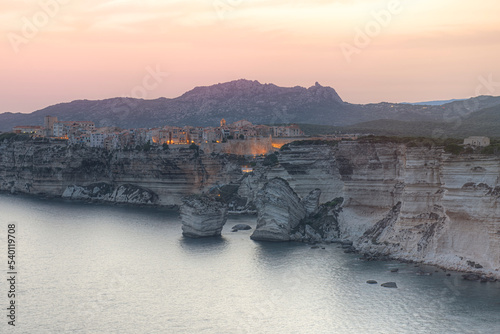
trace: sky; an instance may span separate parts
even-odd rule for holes
[[[490,0],[209,0],[12,0],[0,2],[0,112],[31,112],[53,104],[80,99],[101,99],[123,96],[151,99],[161,97],[176,97],[197,86],[205,86],[243,78],[283,86],[313,86],[315,82],[335,88],[344,101],[353,103],[412,102],[470,97],[480,95],[500,95],[500,0]]]

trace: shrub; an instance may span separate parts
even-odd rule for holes
[[[3,141],[4,139],[8,139],[7,140],[11,138],[16,136],[16,134],[15,133],[7,132],[9,133],[4,133],[0,134],[0,141]]]
[[[267,155],[264,160],[263,163],[264,166],[272,166],[278,163],[278,158],[276,154],[272,153],[272,154]]]
[[[144,144],[142,148],[142,150],[148,152],[146,151],[150,151],[151,147],[152,146],[150,141],[148,139],[147,143]]]
[[[338,205],[343,203],[344,199],[343,197],[338,197],[330,201],[325,203],[324,206],[329,207],[334,207]]]
[[[463,149],[463,147],[456,144],[447,144],[449,145],[445,145],[444,150],[445,152],[450,153],[456,155],[458,155],[462,153]]]
[[[280,149],[280,151],[287,151],[291,150],[291,149],[289,144],[287,144],[283,145]]]

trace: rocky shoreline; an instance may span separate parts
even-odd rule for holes
[[[289,242],[297,242],[309,244],[313,248],[318,248],[323,247],[320,245],[337,244],[347,253],[357,254],[362,255],[358,258],[363,261],[396,261],[407,264],[423,265],[438,268],[445,272],[453,272],[461,275],[463,279],[471,281],[477,281],[482,283],[489,282],[499,282],[500,278],[484,272],[480,270],[470,271],[447,267],[423,261],[417,261],[383,255],[378,255],[363,253],[354,247],[352,241],[348,240],[337,239],[323,240],[302,238],[304,239],[299,239],[289,240]],[[39,198],[51,200],[70,201],[85,203],[100,204],[117,206],[147,208],[163,208],[180,212],[182,206],[174,205],[169,206],[163,205],[152,205],[132,203],[111,203],[107,201],[98,199],[70,199],[59,196],[24,194],[15,194],[5,191],[0,191],[0,194],[16,196],[25,196],[29,198]],[[257,215],[257,212],[233,212],[227,211],[227,219],[231,216],[250,215]],[[421,272],[422,276],[432,275],[433,271]],[[200,236],[191,236],[187,234],[183,236],[197,238]],[[248,228],[239,228],[238,230],[252,229],[249,225]],[[221,236],[222,234],[211,235],[213,236]],[[234,226],[232,229],[235,232]]]
[[[0,145],[0,191],[85,201],[126,205],[157,207],[181,206],[185,196],[200,195],[215,197],[226,206],[228,214],[257,212],[258,228],[252,233],[255,240],[318,242],[350,240],[354,243],[344,249],[372,256],[382,256],[436,265],[445,268],[500,278],[500,196],[500,161],[498,157],[469,154],[456,156],[444,152],[442,148],[391,143],[345,142],[335,145],[326,143],[289,145],[269,159],[263,157],[249,158],[218,154],[206,154],[188,149],[154,150],[147,152],[118,151],[114,152],[65,146],[55,143],[15,142],[3,141]],[[242,167],[251,164],[253,169],[252,173],[242,173]]]

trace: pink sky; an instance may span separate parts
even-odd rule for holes
[[[0,34],[2,38],[0,45],[0,112],[30,112],[53,104],[79,99],[100,99],[141,94],[146,98],[175,97],[196,86],[207,85],[243,78],[285,86],[311,86],[317,81],[323,85],[333,87],[346,102],[363,103],[386,101],[402,102],[471,97],[479,94],[500,95],[500,22],[498,18],[500,4],[499,0],[385,0],[188,0],[118,0],[108,1],[86,0],[20,0],[0,2]],[[157,68],[163,73],[159,80],[148,78],[148,70]],[[368,38],[355,40],[359,31],[369,34]],[[373,12],[382,13],[378,22],[374,17]],[[490,79],[490,85],[484,85],[482,78]],[[352,51],[349,57],[345,50]]]

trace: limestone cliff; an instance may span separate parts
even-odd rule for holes
[[[342,142],[338,146],[324,145],[291,146],[278,154],[278,161],[273,165],[264,166],[257,158],[253,172],[243,175],[240,168],[243,163],[236,158],[228,155],[207,154],[189,149],[107,152],[102,150],[83,148],[67,148],[64,144],[39,141],[5,141],[0,144],[0,190],[35,194],[104,200],[129,203],[147,203],[163,205],[180,204],[183,196],[209,191],[230,184],[239,201],[232,208],[247,207],[260,202],[263,213],[272,201],[266,202],[259,192],[274,178],[281,178],[290,185],[292,192],[284,197],[288,202],[277,205],[260,219],[269,219],[274,209],[277,227],[280,223],[277,213],[290,209],[294,218],[290,228],[277,229],[277,234],[289,240],[320,240],[350,239],[361,252],[386,255],[431,263],[454,269],[487,273],[500,277],[500,158],[494,156],[474,155],[451,155],[436,147],[413,147],[392,143],[376,144],[356,142]],[[302,209],[295,208],[293,203],[302,202]],[[295,225],[307,213],[310,217]],[[317,202],[323,205],[313,213]],[[316,189],[320,190],[315,194],[309,194]]]
[[[350,167],[348,173],[343,173],[345,202],[340,222],[343,235],[355,241],[355,246],[365,253],[383,254],[441,265],[451,269],[480,271],[500,276],[500,229],[499,192],[500,160],[495,157],[473,155],[453,156],[435,148],[417,148],[391,144],[339,145],[338,156],[345,160]]]
[[[6,191],[82,199],[99,200],[115,202],[143,204],[179,205],[183,196],[207,191],[215,185],[229,183],[240,178],[242,174],[238,161],[227,155],[210,155],[191,149],[172,149],[168,150],[156,149],[148,151],[118,151],[108,152],[104,150],[81,147],[67,147],[63,142],[31,141],[5,141],[0,144],[0,190]]]
[[[352,142],[342,142],[337,147],[317,146],[291,146],[289,151],[281,152],[278,165],[274,166],[264,175],[256,174],[243,182],[241,194],[247,193],[250,188],[254,189],[267,179],[278,176],[288,181],[296,193],[303,199],[314,188],[320,188],[322,203],[335,197],[344,198],[343,203],[337,217],[340,237],[352,240],[358,250],[371,254],[382,254],[440,265],[451,269],[478,271],[500,277],[500,158],[492,156],[471,155],[453,156],[436,147],[408,147],[402,144],[376,144]]]
[[[135,185],[127,184],[116,186],[106,183],[97,183],[84,186],[68,186],[61,196],[64,198],[82,200],[94,200],[119,203],[138,204],[155,204],[158,200],[158,196],[153,192],[148,189],[144,189]]]
[[[251,173],[244,175],[237,193],[240,197],[247,198],[249,202],[254,202],[258,191],[263,187],[265,183],[274,178],[278,177],[287,181],[300,198],[305,198],[309,193],[315,189],[319,189],[319,203],[325,203],[335,198],[343,196],[343,183],[335,156],[336,148],[326,145],[317,145],[309,146],[292,146],[291,149],[279,152],[278,157],[279,163],[274,166],[260,166]]]
[[[301,220],[306,217],[307,211],[305,207],[298,196],[284,179],[274,178],[265,184],[262,190],[258,192],[257,198],[255,203],[258,211],[257,228],[251,236],[252,240],[279,241],[289,241],[292,230],[298,226]]]
[[[203,196],[191,195],[184,198],[183,203],[180,208],[180,212],[182,224],[183,235],[187,237],[196,238],[218,236],[220,236],[223,227],[227,220],[228,207],[225,205],[208,196]]]

